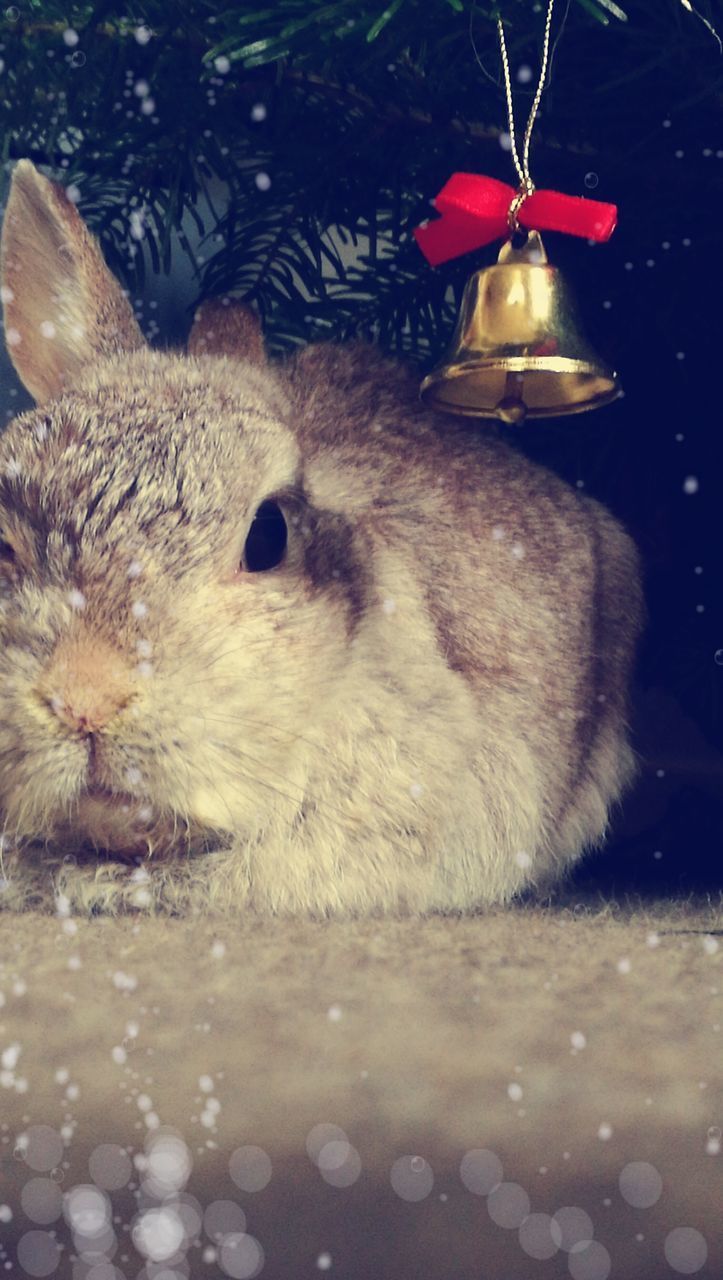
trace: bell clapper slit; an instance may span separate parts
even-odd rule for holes
[[[586,206],[588,219],[595,202],[551,192],[538,192],[529,210],[528,228],[524,233],[519,220],[528,213],[524,206],[537,192],[529,171],[530,141],[547,74],[554,0],[548,0],[540,75],[525,131],[521,159],[516,144],[510,72],[502,20],[497,21],[506,94],[511,154],[519,180],[500,232],[476,240],[480,245],[499,234],[507,234],[496,264],[475,272],[467,282],[452,343],[441,363],[424,378],[420,390],[422,401],[441,411],[471,417],[491,418],[510,424],[521,424],[526,418],[564,416],[608,404],[622,393],[618,375],[599,358],[584,336],[575,301],[561,273],[549,263],[536,223],[551,229],[587,234],[575,225],[577,211]],[[509,189],[490,179],[459,174],[454,177],[495,188],[492,199]],[[605,240],[615,227],[615,206],[598,206],[609,211],[606,233],[594,236]],[[470,228],[469,198],[460,202],[460,210]],[[565,208],[551,216],[553,202]],[[421,227],[418,242],[423,249],[422,236],[429,232]],[[456,250],[465,253],[474,241]],[[448,251],[437,262],[454,255]]]

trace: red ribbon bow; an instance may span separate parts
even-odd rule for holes
[[[412,230],[418,245],[428,262],[434,266],[478,248],[509,233],[508,214],[516,193],[512,187],[495,179],[477,174],[454,173],[432,203],[442,217]],[[522,202],[516,218],[523,227],[539,230],[553,230],[601,242],[609,239],[616,226],[617,207],[612,204],[545,190],[537,190]]]

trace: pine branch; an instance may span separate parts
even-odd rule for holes
[[[203,294],[232,290],[252,297],[279,333],[310,332],[303,319],[328,330],[375,323],[385,342],[407,344],[422,360],[452,321],[441,301],[470,271],[474,258],[431,272],[410,240],[411,228],[429,214],[429,201],[454,169],[483,170],[514,182],[508,157],[499,145],[507,120],[499,76],[483,76],[469,40],[472,16],[477,53],[486,69],[498,67],[494,7],[465,0],[406,0],[401,4],[279,0],[263,9],[251,3],[222,11],[206,0],[143,0],[132,20],[113,3],[61,6],[53,0],[15,24],[3,19],[5,97],[0,103],[4,160],[28,155],[79,188],[81,207],[129,288],[140,289],[145,269],[167,271],[174,242],[187,254]],[[665,151],[660,123],[665,110],[696,110],[693,94],[719,119],[722,80],[703,25],[689,22],[678,0],[636,0],[628,5],[632,22],[611,21],[605,31],[573,5],[545,96],[533,146],[533,170],[540,183],[582,193],[586,167],[604,174],[614,199],[616,184],[631,184],[644,164],[666,197],[640,213],[640,235],[661,234],[686,198],[672,150]],[[527,0],[507,0],[503,7],[512,68],[536,62],[541,16]],[[345,236],[369,243],[366,259],[345,270],[334,243]],[[185,219],[194,218],[210,260],[199,263],[182,227]],[[515,81],[515,98],[523,120],[533,90]],[[211,200],[205,227],[196,206],[202,191]],[[254,182],[261,168],[269,174],[270,188],[260,192]],[[399,274],[394,282],[385,262],[391,250]],[[249,117],[255,103],[267,113],[264,120]],[[636,209],[627,207],[627,223],[635,227]],[[274,39],[287,50],[270,58]],[[247,65],[263,53],[264,66]]]

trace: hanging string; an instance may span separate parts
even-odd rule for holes
[[[535,190],[529,169],[529,153],[531,137],[547,75],[552,17],[554,0],[549,0],[545,25],[540,76],[530,112],[523,140],[522,160],[520,161],[516,141],[510,69],[502,21],[499,17],[497,23],[505,85],[507,104],[511,152],[520,183],[520,188],[510,206],[508,219],[511,230],[516,231],[519,225],[517,216],[522,204]]]
[[[723,54],[723,42],[713,26],[698,10],[694,8],[690,0],[680,0],[683,7],[699,19],[706,27],[717,41],[721,54]]]

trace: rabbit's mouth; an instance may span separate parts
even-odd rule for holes
[[[64,845],[70,846],[73,841],[83,848],[83,859],[100,856],[105,859],[136,863],[149,860],[151,864],[204,851],[208,846],[208,832],[180,817],[167,809],[159,809],[148,799],[94,784],[85,786],[78,799],[71,818],[69,814],[56,834]]]
[[[148,853],[150,847],[158,843],[158,819],[149,803],[127,793],[114,791],[109,788],[94,785],[86,788],[79,797],[77,813],[73,817],[73,826],[78,833],[90,839],[97,848],[113,857],[129,858]]]
[[[104,804],[114,806],[119,805],[125,811],[131,812],[133,808],[140,809],[140,803],[137,798],[127,793],[117,792],[111,789],[99,786],[89,786],[84,790],[82,798],[100,802]]]

